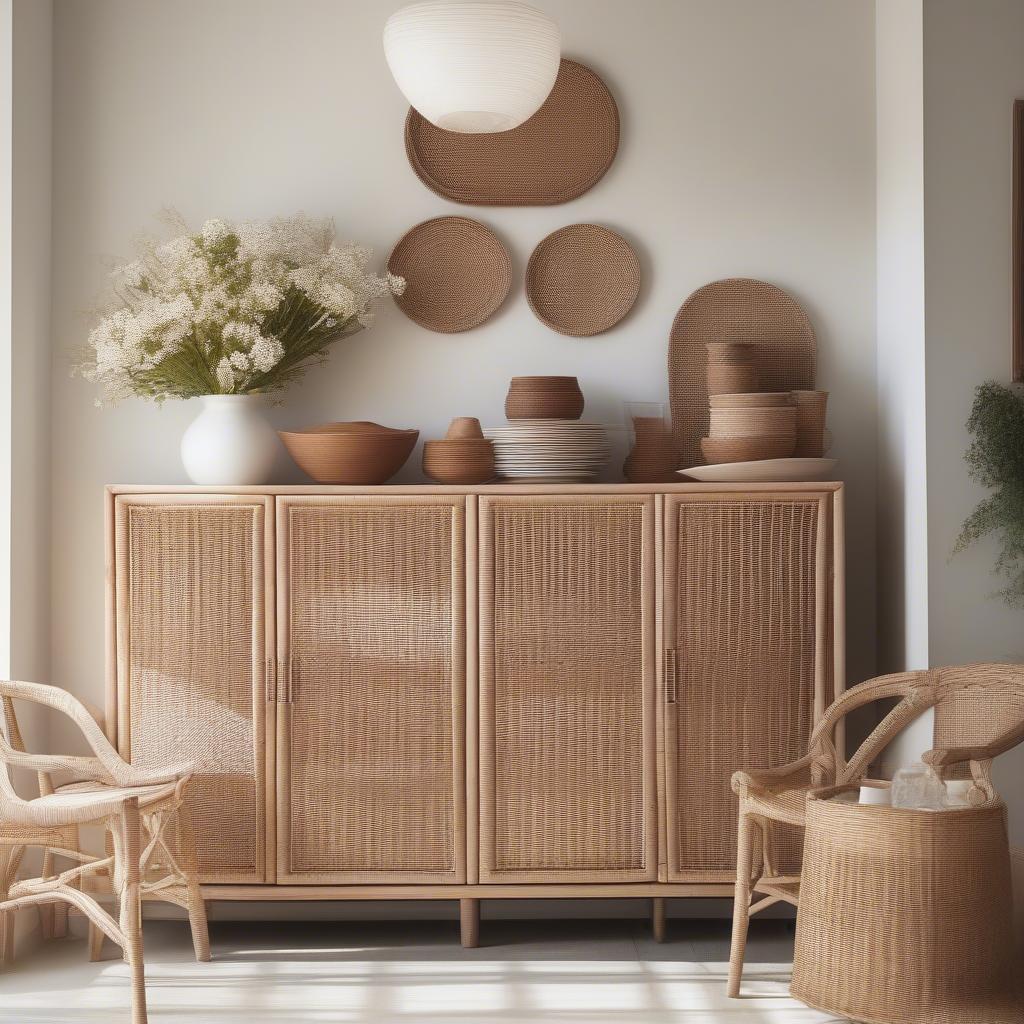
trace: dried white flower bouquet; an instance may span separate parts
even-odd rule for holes
[[[299,377],[312,361],[322,361],[332,343],[371,324],[373,301],[386,294],[401,294],[405,281],[392,275],[378,276],[366,270],[373,253],[350,243],[336,244],[333,223],[300,215],[263,222],[230,223],[209,219],[198,233],[184,233],[167,243],[147,245],[140,258],[111,272],[114,300],[89,335],[89,354],[78,368],[85,378],[99,383],[108,402],[135,395],[158,401],[215,394],[271,393],[281,391]]]

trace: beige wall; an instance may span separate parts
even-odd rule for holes
[[[1011,288],[1011,109],[1013,98],[1024,98],[1024,4],[1016,0],[982,0],[968,5],[952,0],[930,0],[925,5],[924,40],[925,210],[925,286],[927,342],[928,508],[930,656],[933,665],[982,660],[1024,661],[1024,615],[989,596],[998,585],[992,574],[996,545],[989,541],[951,559],[950,554],[959,526],[985,492],[968,480],[963,455],[969,440],[965,427],[976,385],[989,378],[1009,381]],[[1011,808],[1011,838],[1024,846],[1024,746],[997,762],[997,781]]]
[[[194,410],[172,402],[161,410],[138,402],[98,412],[90,386],[67,376],[69,353],[86,339],[87,310],[103,283],[104,259],[129,254],[132,237],[167,203],[196,223],[208,216],[260,217],[300,210],[335,217],[340,233],[374,246],[382,258],[406,228],[432,215],[467,212],[495,228],[513,251],[515,287],[505,307],[485,326],[464,336],[431,335],[388,308],[375,329],[348,342],[274,414],[281,425],[364,417],[437,435],[455,413],[499,421],[507,380],[513,374],[577,373],[587,396],[587,417],[619,426],[622,401],[665,398],[667,337],[673,316],[689,291],[728,274],[767,278],[792,291],[807,308],[819,335],[821,386],[832,390],[831,423],[849,492],[851,659],[853,678],[870,675],[874,662],[874,512],[875,466],[873,5],[869,2],[722,0],[542,0],[562,26],[565,52],[598,68],[619,100],[623,126],[621,151],[609,174],[590,193],[565,207],[468,210],[437,198],[417,181],[403,153],[402,126],[406,108],[388,73],[379,43],[383,20],[399,2],[240,0],[157,2],[151,0],[57,0],[56,9],[55,331],[53,485],[53,679],[95,700],[103,692],[102,486],[115,481],[180,482],[177,441]],[[590,341],[552,334],[531,315],[522,292],[523,266],[534,244],[560,225],[586,219],[606,223],[636,243],[645,278],[636,310],[616,329]],[[404,475],[417,478],[417,456]]]

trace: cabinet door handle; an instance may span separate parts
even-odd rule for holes
[[[665,671],[665,695],[666,703],[674,705],[677,701],[677,667],[676,650],[671,648],[666,650]]]
[[[276,690],[274,672],[276,664],[274,658],[266,658],[264,667],[265,675],[265,700],[267,704],[275,702]]]

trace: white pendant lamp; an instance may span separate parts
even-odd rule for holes
[[[401,9],[389,18],[383,31],[386,60],[401,91],[420,114],[439,128],[462,133],[507,132],[525,121],[539,109],[554,85],[560,63],[560,34],[557,25],[544,14],[518,0],[424,0]]]

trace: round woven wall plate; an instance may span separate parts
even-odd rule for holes
[[[754,279],[739,278],[716,281],[695,290],[680,307],[671,329],[668,360],[668,375],[674,437],[682,468],[704,465],[699,439],[708,435],[709,407],[707,384],[707,342],[742,342],[757,346],[755,362],[759,390],[773,393],[795,390],[814,390],[816,363],[816,340],[807,314],[791,295],[774,285]]]
[[[439,129],[411,108],[406,121],[405,138],[408,159],[419,179],[439,196],[465,204],[507,206],[550,205],[567,202],[586,192],[604,175],[616,155],[619,139],[619,117],[616,103],[601,78],[588,67],[564,58],[552,92],[536,114],[518,127],[507,132],[478,134],[455,133]]]
[[[406,290],[395,301],[408,317],[425,328],[440,333],[460,333],[482,324],[498,309],[508,294],[511,281],[511,264],[508,252],[493,232],[475,220],[462,217],[439,217],[421,223],[405,234],[394,247],[388,261],[388,271],[406,278]]]
[[[555,231],[540,242],[532,253],[526,270],[526,291],[530,307],[541,321],[557,332],[576,337],[594,336],[616,325],[629,311],[638,296],[640,277],[639,262],[633,249],[621,236],[601,226],[592,224],[572,224]]]

